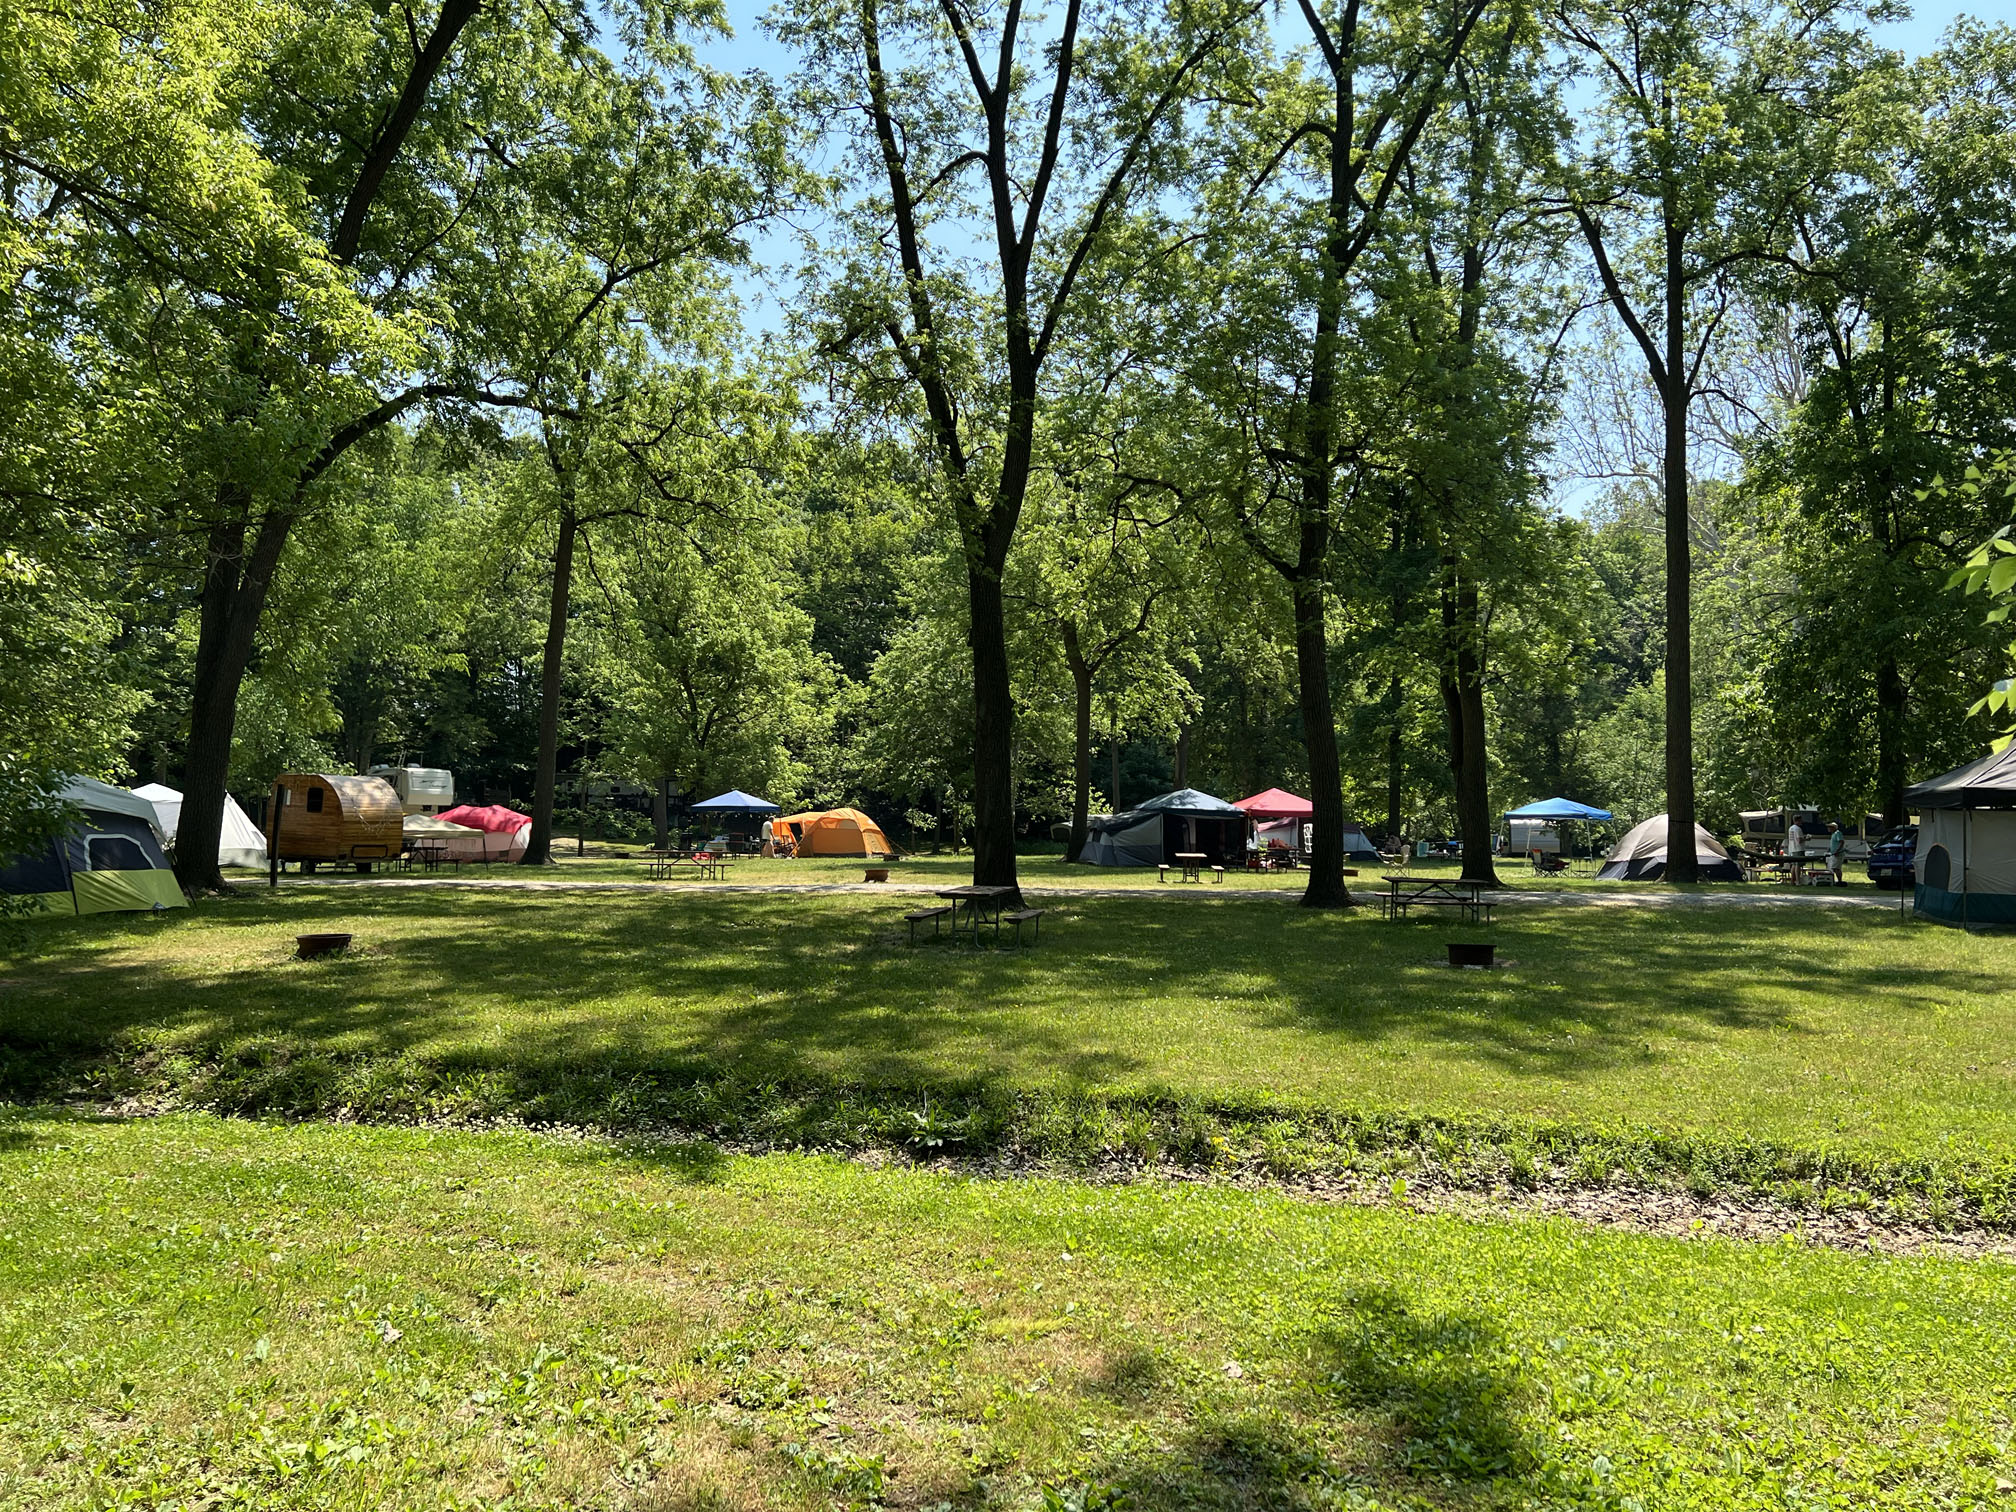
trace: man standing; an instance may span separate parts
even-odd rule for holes
[[[1805,833],[1798,819],[1795,815],[1789,825],[1784,851],[1786,858],[1795,860],[1802,856],[1805,842]]]
[[[1830,822],[1829,827],[1830,832],[1828,848],[1828,867],[1833,885],[1841,885],[1843,881],[1842,874],[1845,856],[1845,833],[1837,822]]]

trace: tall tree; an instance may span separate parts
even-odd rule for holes
[[[1579,141],[1564,202],[1587,246],[1602,296],[1639,351],[1660,410],[1666,582],[1665,753],[1667,814],[1674,833],[1688,835],[1696,822],[1692,527],[1689,494],[1689,411],[1703,392],[1717,342],[1737,296],[1740,266],[1784,254],[1790,212],[1807,185],[1807,149],[1817,130],[1806,114],[1833,80],[1827,65],[1847,46],[1858,9],[1832,0],[1810,10],[1770,0],[1557,0],[1551,15],[1559,38],[1580,61],[1597,101]],[[1675,849],[1666,877],[1677,884],[1695,881],[1696,857],[1684,844]]]
[[[1045,373],[1072,330],[1080,281],[1088,266],[1114,254],[1107,232],[1132,201],[1148,199],[1162,180],[1181,113],[1206,67],[1250,22],[1257,8],[1245,2],[1141,8],[1069,0],[1054,25],[1012,0],[997,16],[954,0],[860,0],[794,6],[779,29],[814,61],[818,96],[807,108],[853,123],[853,164],[885,192],[863,197],[850,215],[856,251],[830,302],[835,317],[824,350],[851,363],[862,390],[910,400],[936,453],[964,559],[973,707],[974,882],[1015,887],[1014,702],[1003,581],[1033,471],[1048,396]]]
[[[1770,717],[1755,734],[1781,751],[1801,801],[1879,808],[1891,824],[1905,820],[1904,792],[1913,775],[1957,762],[1976,734],[1961,712],[1969,698],[1956,668],[1983,665],[2000,649],[1943,586],[1953,544],[1988,528],[1977,496],[1925,486],[1939,474],[1956,475],[1979,450],[2009,444],[2016,407],[2016,297],[1995,250],[2016,239],[2016,31],[1968,26],[1915,65],[1872,51],[1843,95],[1827,169],[1795,211],[1790,266],[1761,269],[1753,298],[1794,312],[1786,341],[1806,380],[1791,401],[1762,413],[1743,477],[1784,555],[1786,611],[1757,651]]]
[[[1291,598],[1301,713],[1314,818],[1314,841],[1303,905],[1327,908],[1351,903],[1343,874],[1344,807],[1328,641],[1333,549],[1360,482],[1348,473],[1367,445],[1366,418],[1352,408],[1352,323],[1360,307],[1359,264],[1380,231],[1411,154],[1438,107],[1449,73],[1491,0],[1410,0],[1375,13],[1353,0],[1332,8],[1301,0],[1300,13],[1313,59],[1307,75],[1299,57],[1256,78],[1235,105],[1229,168],[1215,187],[1209,214],[1217,243],[1210,254],[1222,267],[1210,345],[1191,376],[1218,399],[1232,450],[1245,454],[1251,485],[1230,507],[1253,552],[1282,578]]]
[[[1495,884],[1485,687],[1492,600],[1515,596],[1546,567],[1521,549],[1535,536],[1541,481],[1533,464],[1547,396],[1544,368],[1553,353],[1539,344],[1565,327],[1544,270],[1560,248],[1539,205],[1542,181],[1560,127],[1557,103],[1543,73],[1541,39],[1529,12],[1510,9],[1486,21],[1453,71],[1447,102],[1405,175],[1404,219],[1395,224],[1393,257],[1404,257],[1421,297],[1400,302],[1408,354],[1418,371],[1410,378],[1415,442],[1404,470],[1436,552],[1437,633],[1432,636],[1465,879]]]

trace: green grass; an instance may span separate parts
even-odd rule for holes
[[[1761,1183],[1814,1178],[1850,1189],[1898,1179],[1932,1196],[1950,1179],[1995,1222],[2016,1194],[2016,939],[1966,935],[1871,910],[1511,909],[1492,932],[1508,970],[1455,973],[1439,963],[1447,924],[1319,914],[1208,886],[1134,897],[1055,900],[1038,948],[1017,952],[905,946],[897,896],[332,888],[261,894],[162,918],[125,916],[13,926],[0,933],[0,1091],[25,1099],[89,1091],[174,1095],[216,1108],[385,1117],[516,1115],[617,1125],[651,1122],[787,1141],[888,1137],[933,1089],[973,1140],[1136,1143],[1117,1129],[1149,1104],[1147,1146],[1180,1144],[1186,1107],[1256,1125],[1286,1118],[1319,1144],[1480,1138],[1497,1149],[1532,1135],[1572,1164],[1593,1139],[1593,1161]],[[291,961],[294,934],[352,930],[360,944],[347,960]],[[1047,1111],[1000,1104],[1033,1093],[1052,1099]],[[1085,1125],[1045,1136],[1031,1121]]]
[[[1119,1508],[1988,1508],[2015,1474],[2009,1266],[1647,1238],[1545,1221],[1473,1223],[1386,1210],[1328,1209],[1224,1189],[969,1182],[802,1157],[726,1158],[709,1146],[616,1148],[511,1135],[233,1123],[186,1116],[124,1124],[14,1111],[0,1127],[0,1508],[675,1508],[995,1506],[1082,1512]]]

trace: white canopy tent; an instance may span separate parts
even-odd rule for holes
[[[236,801],[227,794],[220,836],[218,859],[221,865],[264,868],[269,864],[265,838]],[[166,842],[173,847],[184,795],[164,785],[149,783],[131,791],[147,800],[154,810],[158,826]]]

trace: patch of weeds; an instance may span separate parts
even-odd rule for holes
[[[1120,1115],[1118,1125],[1118,1148],[1144,1162],[1154,1162],[1163,1150],[1163,1137],[1153,1110],[1140,1106],[1129,1106]]]
[[[1607,1152],[1598,1147],[1584,1147],[1575,1155],[1571,1167],[1572,1178],[1577,1185],[1588,1187],[1599,1187],[1607,1184],[1612,1173]]]
[[[1790,1180],[1776,1183],[1771,1194],[1783,1205],[1796,1211],[1804,1211],[1817,1205],[1817,1195],[1809,1182],[1802,1180]]]
[[[849,1505],[874,1504],[883,1500],[887,1483],[887,1466],[883,1456],[829,1451],[814,1445],[792,1442],[781,1446],[779,1452],[805,1480]]]
[[[1269,1174],[1280,1179],[1306,1172],[1310,1163],[1300,1146],[1300,1129],[1293,1122],[1285,1120],[1271,1120],[1261,1127],[1260,1134],[1260,1162]]]

